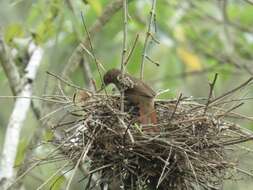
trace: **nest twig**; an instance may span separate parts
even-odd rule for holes
[[[72,121],[67,117],[62,121],[54,126],[54,130],[62,131],[63,135],[62,140],[55,140],[54,143],[59,145],[64,142],[61,151],[71,160],[75,163],[79,162],[83,152],[88,152],[90,167],[89,175],[99,173],[101,184],[106,183],[113,189],[124,187],[124,189],[181,189],[216,189],[222,184],[223,180],[229,178],[226,173],[228,169],[236,167],[236,159],[232,160],[226,151],[227,147],[232,148],[232,145],[252,139],[252,136],[235,124],[224,120],[224,118],[230,112],[220,110],[210,106],[208,112],[206,105],[197,104],[196,102],[184,99],[180,96],[179,100],[163,101],[156,101],[155,106],[158,117],[158,126],[162,132],[157,133],[153,132],[147,132],[147,128],[151,125],[143,126],[139,124],[138,115],[138,108],[125,102],[125,113],[120,113],[120,98],[116,96],[94,95],[75,105],[69,112],[69,116],[74,117]],[[88,150],[84,150],[88,143],[91,143]],[[88,190],[93,187],[87,187]]]

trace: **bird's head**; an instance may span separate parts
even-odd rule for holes
[[[110,69],[110,70],[106,72],[103,78],[104,84],[107,85],[111,83],[115,83],[114,84],[117,82],[117,78],[121,73],[122,72],[118,69]]]

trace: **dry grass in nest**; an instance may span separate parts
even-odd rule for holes
[[[156,101],[155,105],[158,117],[158,125],[161,130],[160,133],[145,132],[145,129],[151,126],[141,126],[138,122],[138,109],[132,105],[126,103],[125,108],[125,113],[120,113],[120,101],[118,96],[93,95],[78,105],[74,105],[69,112],[73,120],[67,119],[53,127],[63,134],[62,138],[54,141],[56,145],[62,144],[61,149],[62,153],[72,160],[74,164],[78,165],[85,160],[90,163],[89,173],[86,177],[99,172],[99,183],[107,183],[111,189],[118,189],[122,185],[126,189],[178,189],[216,189],[221,185],[224,179],[228,178],[226,171],[231,168],[234,168],[236,164],[226,152],[227,148],[232,148],[235,144],[246,141],[252,138],[249,134],[233,123],[225,121],[224,116],[229,115],[228,111],[223,111],[212,106],[207,111],[207,105],[202,105],[186,99],[182,100],[160,101]],[[91,189],[90,183],[89,182],[86,189]]]

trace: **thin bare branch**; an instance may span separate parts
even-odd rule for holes
[[[142,53],[141,66],[140,75],[140,79],[143,79],[144,69],[145,59],[147,55],[146,55],[149,42],[151,32],[152,24],[154,23],[155,13],[156,4],[156,0],[152,0],[152,6],[151,8],[149,20],[148,27],[146,34],[144,45],[143,51]]]
[[[206,105],[204,111],[203,115],[205,115],[207,110],[210,103],[211,98],[212,98],[214,87],[216,83],[216,81],[218,77],[218,73],[215,74],[215,75],[212,83],[209,83],[209,93]]]
[[[70,82],[55,74],[49,71],[45,72],[49,75],[53,76],[54,77],[65,84],[75,89],[77,89],[87,91],[91,93],[93,92],[87,89],[83,88],[82,88]]]
[[[252,179],[253,177],[253,173],[250,173],[253,171],[247,171],[243,169],[236,167],[236,170],[242,173],[251,177]],[[252,3],[253,5],[253,2]]]
[[[182,93],[181,92],[176,102],[175,108],[174,109],[170,117],[170,120],[173,118],[176,112],[178,106],[180,102],[182,97]]]
[[[226,97],[231,94],[232,94],[237,91],[248,85],[253,79],[253,77],[250,77],[249,79],[240,85],[233,89],[214,99],[209,102],[209,105],[217,101]]]
[[[144,57],[149,61],[157,66],[160,66],[159,62],[153,60],[147,55]]]
[[[126,66],[129,61],[132,55],[137,43],[139,38],[139,34],[137,34],[133,45],[127,57],[124,62],[124,66],[125,64]]]
[[[63,141],[56,147],[52,150],[43,158],[39,160],[35,161],[35,163],[24,171],[21,175],[16,178],[10,186],[11,187],[18,183],[21,179],[25,177],[29,172],[39,165],[45,160],[49,159],[52,154],[56,153],[57,155],[57,151],[64,146],[64,142],[65,143],[72,138],[76,134],[74,134],[72,135]]]
[[[156,189],[157,187],[157,190],[159,186],[162,182],[163,177],[166,169],[169,164],[169,159],[171,158],[172,148],[171,146],[170,148],[169,155],[168,156],[165,163],[161,174],[157,183]]]
[[[94,61],[96,65],[97,71],[98,71],[101,82],[102,83],[103,83],[103,79],[102,74],[99,67],[100,65],[98,61],[97,60],[96,55],[95,57],[95,52],[91,41],[91,37],[86,25],[83,14],[81,11],[81,16],[84,28],[87,35],[87,39],[91,50],[91,52],[93,56]]]
[[[217,118],[219,118],[227,116],[228,114],[229,113],[238,108],[242,106],[244,103],[241,103],[239,104],[235,106],[234,106],[225,112],[221,114],[216,114],[217,116]]]
[[[89,141],[86,146],[85,146],[81,155],[77,162],[73,171],[72,170],[72,174],[70,178],[66,187],[66,190],[69,190],[70,188],[70,186],[76,171],[78,168],[80,164],[80,163],[84,162],[85,158],[86,159],[88,152],[89,151],[92,144],[92,141]]]
[[[100,32],[103,27],[110,21],[114,14],[118,12],[122,7],[122,0],[114,0],[105,7],[102,13],[97,19],[95,23],[90,27],[89,34],[91,34],[91,37]],[[75,49],[69,59],[61,74],[63,76],[67,76],[77,68],[83,55],[83,50],[81,44],[82,44],[85,46],[87,46],[89,42],[87,37],[82,40],[82,41]],[[129,0],[129,4],[131,2],[133,2],[133,0]]]
[[[122,50],[121,57],[121,77],[123,80],[125,69],[125,64],[124,60],[126,59],[127,45],[127,24],[128,20],[127,17],[128,13],[127,0],[124,0],[122,1],[123,5],[123,36]],[[124,91],[121,91],[121,111],[123,114],[124,110]]]

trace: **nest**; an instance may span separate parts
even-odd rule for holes
[[[151,125],[141,126],[138,117],[138,108],[125,102],[125,113],[120,113],[120,98],[116,96],[94,95],[84,100],[79,104],[75,104],[68,111],[68,115],[74,118],[71,122],[69,118],[54,126],[54,130],[59,131],[63,134],[60,140],[54,140],[54,144],[61,145],[61,152],[76,164],[80,164],[80,161],[86,160],[89,166],[89,171],[86,177],[97,174],[97,183],[109,185],[109,189],[159,189],[163,190],[172,189],[218,189],[225,179],[229,178],[227,171],[236,166],[236,159],[232,160],[226,149],[232,149],[233,145],[250,139],[249,135],[245,132],[237,125],[224,119],[228,112],[214,107],[208,107],[187,99],[177,100],[156,101],[155,106],[158,117],[158,127],[162,130],[158,133],[146,131]],[[92,185],[88,182],[86,188],[92,190]]]

